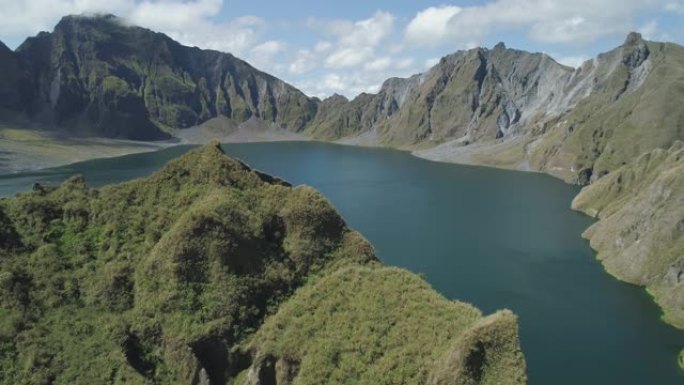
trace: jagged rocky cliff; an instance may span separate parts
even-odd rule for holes
[[[537,168],[570,179],[569,175],[577,176],[580,182],[593,181],[635,159],[642,154],[657,148],[667,149],[676,141],[684,138],[684,111],[677,107],[684,96],[684,48],[675,44],[644,41],[639,34],[631,34],[623,46],[599,56],[594,60],[586,63],[576,71],[581,77],[581,72],[590,73],[584,77],[594,83],[590,94],[577,103],[576,107],[560,116],[557,120],[535,145],[530,157]]]
[[[24,87],[28,80],[25,73],[21,70],[19,61],[16,54],[1,42],[0,43],[0,79],[0,113],[6,114],[10,111],[17,111],[22,109],[27,101],[26,95],[26,91]]]
[[[323,102],[336,105],[336,114],[314,120],[311,132],[325,139],[338,133],[359,135],[360,143],[412,149],[417,155],[432,159],[548,172],[571,182],[588,183],[646,152],[656,148],[666,148],[678,139],[684,139],[684,113],[676,105],[684,95],[684,49],[678,45],[645,41],[637,34],[630,34],[623,45],[574,69],[560,65],[548,56],[509,49],[500,43],[492,49],[478,48],[449,55],[426,73],[406,79],[388,80],[377,95],[364,95],[345,103],[338,99]]]
[[[28,91],[24,102],[12,107],[45,124],[54,125],[73,134],[148,140],[164,138],[175,129],[193,126],[219,116],[225,116],[239,123],[254,117],[292,131],[299,131],[315,116],[317,104],[290,85],[258,70],[229,54],[183,46],[162,34],[138,27],[131,27],[112,15],[93,17],[69,16],[62,19],[51,33],[42,33],[25,41],[11,57],[22,66],[24,80],[15,92]],[[0,63],[7,62],[3,57],[0,51]]]
[[[554,94],[556,82],[569,76],[571,70],[556,63],[548,56],[507,49],[502,43],[491,50],[480,48],[456,53],[445,57],[427,73],[404,79],[389,79],[370,103],[366,103],[375,113],[375,127],[378,143],[396,146],[415,146],[430,147],[456,138],[465,145],[481,141],[492,140],[517,133],[540,112],[549,112],[541,106]]]
[[[400,269],[383,267],[364,237],[350,229],[324,196],[307,186],[292,187],[283,181],[251,169],[223,153],[218,143],[211,143],[174,160],[149,178],[90,190],[81,176],[72,178],[57,187],[35,185],[33,191],[0,202],[0,384],[117,384],[266,385],[339,383],[525,384],[525,360],[520,350],[516,318],[507,310],[485,317],[471,305],[446,300],[415,275]]]

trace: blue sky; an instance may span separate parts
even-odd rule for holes
[[[230,52],[291,83],[310,95],[322,97],[337,93],[352,97],[361,92],[375,92],[387,77],[406,76],[426,70],[442,56],[458,50],[479,46],[490,47],[503,40],[508,47],[547,53],[563,64],[575,66],[599,53],[618,46],[629,31],[639,31],[650,40],[684,42],[684,0],[484,0],[480,1],[386,0],[377,1],[243,0],[0,0],[0,39],[13,49],[26,38],[42,30],[50,30],[62,15],[101,12],[113,13],[132,23],[166,33],[185,44]]]

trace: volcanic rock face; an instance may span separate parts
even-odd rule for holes
[[[377,95],[363,95],[345,104],[340,102],[340,110],[351,105],[367,106],[366,109],[351,109],[345,116],[363,115],[370,124],[360,125],[347,118],[336,120],[351,121],[361,134],[365,130],[376,131],[376,144],[418,150],[417,154],[431,159],[545,171],[571,182],[578,182],[582,178],[593,181],[643,153],[656,148],[668,148],[676,139],[682,139],[683,113],[675,105],[684,91],[684,49],[676,45],[644,41],[639,34],[631,34],[623,45],[592,60],[573,70],[557,63],[547,56],[508,49],[501,43],[490,50],[481,48],[458,52],[443,59],[425,74],[386,83]],[[317,118],[318,126],[326,126]],[[389,105],[394,108],[376,108]]]
[[[280,80],[261,72],[229,54],[183,46],[164,35],[141,28],[128,26],[112,15],[95,17],[68,16],[62,19],[52,33],[42,33],[28,40],[17,49],[16,58],[29,72],[32,83],[30,90],[30,102],[24,110],[31,118],[50,124],[54,124],[75,134],[148,140],[169,137],[163,130],[189,127],[221,115],[240,123],[254,117],[293,131],[301,130],[315,115],[316,103],[297,90]]]
[[[28,75],[22,71],[19,60],[16,54],[1,42],[0,43],[0,79],[0,109],[12,110],[16,111],[21,109],[27,104],[27,97],[26,92],[29,85]]]

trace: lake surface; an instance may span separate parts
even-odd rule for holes
[[[424,274],[434,288],[449,298],[470,302],[487,313],[507,307],[519,315],[522,346],[527,359],[530,384],[664,385],[684,383],[684,375],[676,363],[677,354],[684,345],[684,333],[661,322],[659,309],[642,289],[619,282],[604,272],[587,243],[579,234],[592,223],[588,217],[570,210],[568,206],[579,189],[545,175],[430,162],[399,151],[347,147],[321,143],[288,142],[284,143],[232,144],[222,146],[228,154],[240,158],[253,167],[285,179],[295,184],[308,184],[323,192],[340,211],[348,223],[369,239],[384,262]],[[56,183],[76,173],[83,174],[91,187],[148,175],[191,147],[183,146],[150,153],[90,161],[43,171],[0,176],[0,197],[31,189],[33,182]]]

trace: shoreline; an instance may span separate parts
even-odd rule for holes
[[[245,143],[291,141],[312,141],[300,134],[283,134],[282,130],[274,130],[268,129],[253,133],[243,129],[234,131],[226,135],[213,135],[202,132],[194,132],[189,135],[181,135],[165,141],[140,141],[94,137],[62,139],[49,132],[27,129],[9,129],[0,127],[0,176],[16,174],[24,172],[33,172],[90,160],[110,158],[134,154],[152,152],[183,145],[199,145],[217,137],[221,143]]]
[[[131,154],[149,152],[171,147],[182,143],[176,140],[150,142],[92,137],[76,138],[61,138],[49,132],[27,129],[10,129],[0,127],[0,175],[10,175],[23,172],[38,171],[49,168],[63,166],[83,161],[101,158],[109,158]]]

